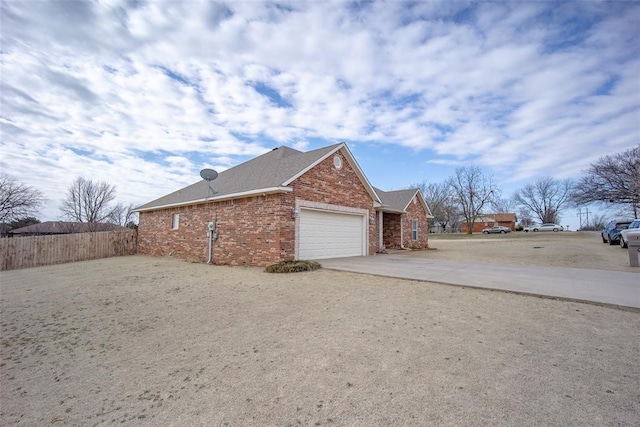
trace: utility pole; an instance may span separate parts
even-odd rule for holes
[[[585,211],[586,215],[586,223],[588,227],[589,225],[589,213],[590,213],[587,207]]]
[[[583,227],[582,218],[582,212],[580,207],[577,214],[577,215],[579,218],[579,224],[581,231]]]
[[[586,226],[589,226],[589,213],[591,213],[587,207],[583,213],[581,208],[579,208],[577,215],[579,218],[580,225],[580,229],[584,228],[583,227],[582,215],[586,215]]]

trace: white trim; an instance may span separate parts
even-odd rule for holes
[[[292,177],[282,183],[283,186],[287,186],[289,185],[298,178],[310,170],[324,160],[338,151],[346,144],[342,143],[341,144],[305,168],[300,171]]]
[[[362,244],[361,250],[362,256],[367,256],[369,253],[368,249],[369,243],[369,210],[345,206],[309,201],[296,198],[295,209],[299,211],[302,209],[314,210],[328,212],[357,215],[362,215],[362,229],[364,238]],[[299,259],[300,231],[300,220],[301,214],[295,217],[295,259]]]
[[[406,211],[413,200],[415,199],[416,195],[419,191],[420,190],[416,190],[416,191],[412,197],[408,202],[404,208],[405,212]]]
[[[341,170],[343,166],[343,162],[342,158],[338,155],[337,154],[333,156],[333,163],[334,167],[338,170]]]
[[[205,198],[203,199],[192,200],[178,203],[156,206],[134,210],[134,212],[140,212],[151,211],[175,207],[192,205],[218,201],[222,201],[242,198],[259,195],[268,194],[292,192],[294,190],[290,187],[268,187],[270,188],[265,188],[230,194]]]
[[[427,218],[433,218],[433,216],[420,190],[416,188],[416,192],[414,195],[409,201],[407,205],[405,207],[405,212],[413,200],[418,196],[418,199],[424,207],[427,214]]]
[[[427,213],[427,218],[433,218],[433,214],[431,213],[431,209],[429,209],[429,206],[422,195],[422,192],[418,189],[417,188],[415,193],[404,208],[405,209],[403,213],[407,213],[407,209],[411,203],[416,197],[416,194],[420,203],[424,208],[424,209]]]
[[[384,244],[383,233],[384,229],[383,222],[384,213],[382,211],[378,211],[378,251],[382,250]]]
[[[371,184],[344,142],[342,142],[332,150],[313,163],[302,170],[281,184],[286,187],[298,178],[329,157],[344,148],[344,153],[347,159],[361,181],[364,185],[366,190],[375,202],[382,203],[379,197]]]
[[[407,211],[387,208],[383,206],[384,207],[380,207],[376,208],[379,212],[391,213],[398,214],[407,214]]]

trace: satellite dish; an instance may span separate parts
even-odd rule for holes
[[[205,180],[210,182],[211,181],[215,180],[218,176],[218,174],[215,170],[211,169],[202,169],[200,172],[200,176]]]

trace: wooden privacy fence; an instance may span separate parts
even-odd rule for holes
[[[136,254],[137,248],[137,230],[126,230],[122,231],[114,231],[23,237],[0,238],[1,270],[17,269],[110,257]]]

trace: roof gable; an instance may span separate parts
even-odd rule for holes
[[[330,156],[339,151],[346,157],[349,164],[375,203],[381,203],[379,196],[374,188],[369,181],[345,143],[341,143],[327,148],[331,148],[331,150],[327,151],[323,156],[319,158],[285,182],[283,185],[288,185],[290,184],[305,173]]]
[[[515,222],[517,221],[517,217],[515,213],[496,213],[492,214],[487,214],[489,215],[499,222]]]
[[[412,200],[417,197],[423,206],[428,217],[432,217],[431,212],[419,189],[415,188],[385,192],[377,188],[374,189],[380,197],[382,204],[379,208],[379,210],[390,212],[405,213]]]
[[[341,143],[307,152],[302,152],[288,147],[282,146],[255,158],[219,173],[217,179],[211,182],[211,186],[215,193],[211,194],[207,181],[201,180],[193,184],[138,207],[136,211],[154,210],[174,206],[202,203],[208,201],[244,197],[257,193],[290,191],[289,184],[307,171],[332,154],[343,148],[344,152],[360,179],[368,190],[374,201],[379,201],[378,197],[355,160],[344,143]]]

